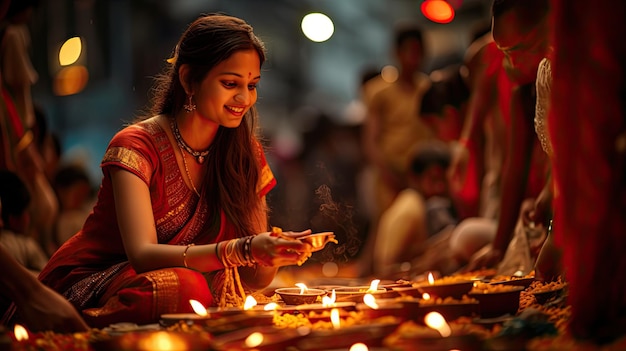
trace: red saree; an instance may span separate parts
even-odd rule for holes
[[[626,334],[626,267],[626,67],[626,44],[624,40],[626,3],[622,1],[598,2],[554,1],[553,9],[555,57],[552,66],[553,77],[552,104],[548,119],[549,132],[554,151],[553,165],[555,181],[559,195],[555,200],[555,242],[563,248],[563,261],[569,286],[569,301],[573,310],[568,329],[578,338],[594,338],[597,342],[607,342]]]
[[[61,293],[81,311],[88,324],[95,327],[103,327],[116,322],[130,322],[144,324],[156,322],[161,314],[193,312],[187,300],[195,299],[207,306],[213,304],[213,296],[209,284],[202,273],[186,268],[170,268],[137,274],[128,262],[118,228],[110,174],[111,167],[120,167],[138,176],[149,186],[157,234],[159,243],[174,245],[206,244],[236,237],[234,230],[226,221],[223,213],[218,217],[221,224],[216,227],[204,199],[210,195],[202,192],[200,198],[186,186],[176,161],[174,150],[164,130],[156,122],[149,120],[127,127],[121,131],[111,140],[101,164],[104,175],[97,202],[82,230],[65,243],[53,256],[39,276],[41,281]],[[261,179],[258,189],[259,195],[264,196],[276,183],[259,144],[259,156],[262,167]]]

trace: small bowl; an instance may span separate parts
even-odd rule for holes
[[[520,304],[520,292],[525,289],[522,286],[518,286],[513,289],[504,291],[484,292],[471,292],[467,295],[479,301],[480,305],[480,314],[481,318],[492,318],[508,314],[512,315],[516,315]]]
[[[211,343],[215,350],[249,350],[251,346],[246,343],[250,336],[259,332],[262,336],[253,350],[266,351],[282,351],[293,345],[299,340],[307,335],[310,331],[291,328],[277,328],[270,326],[262,326],[260,327],[250,328],[239,330],[226,334],[221,335],[214,338]]]
[[[509,285],[522,286],[525,288],[527,288],[536,280],[535,277],[526,277],[524,278],[513,278],[505,280],[494,281],[490,281],[489,284],[496,285]]]
[[[425,325],[424,318],[429,312],[438,312],[448,321],[452,321],[462,317],[473,317],[479,315],[479,301],[466,302],[434,303],[430,303],[426,304],[417,299],[401,301],[410,319],[420,324]]]
[[[383,345],[383,340],[397,328],[399,323],[395,321],[391,322],[372,323],[344,326],[337,329],[313,329],[311,333],[301,340],[295,345],[297,350],[304,351],[337,350],[348,350],[354,343],[364,343],[370,350]]]
[[[392,350],[409,350],[432,351],[453,350],[476,351],[485,350],[485,346],[482,340],[477,336],[473,334],[469,334],[457,335],[453,334],[447,337],[441,337],[440,335],[436,335],[437,331],[433,330],[431,333],[417,336],[401,336],[400,338],[394,339],[390,345]]]
[[[447,283],[440,283],[438,284],[436,280],[434,284],[420,284],[416,286],[422,294],[427,293],[433,298],[439,297],[442,298],[451,297],[457,299],[461,299],[465,295],[472,289],[474,282],[470,280],[464,280],[460,281]]]
[[[345,287],[334,289],[336,297],[336,302],[345,301],[356,302],[358,303],[363,302],[363,298],[365,294],[369,293],[373,295],[376,299],[384,299],[396,297],[398,296],[396,292],[392,291],[388,291],[384,288],[378,288],[375,292],[368,291],[369,286],[361,286],[359,287]]]
[[[323,232],[319,233],[311,234],[297,238],[304,242],[309,243],[312,247],[312,252],[320,251],[324,248],[327,243],[332,242],[338,245],[338,241],[335,238],[334,232]]]
[[[564,289],[564,287],[562,286],[555,289],[543,291],[534,292],[532,293],[536,300],[538,304],[545,304],[560,297]]]
[[[302,294],[300,288],[279,288],[274,291],[280,295],[285,304],[290,305],[312,304],[317,301],[318,297],[326,295],[326,291],[319,289],[306,289]]]
[[[406,297],[422,297],[423,294],[419,287],[411,286],[407,287],[395,287],[391,288],[391,289],[399,294],[399,296]]]
[[[392,316],[397,318],[402,321],[408,319],[408,316],[405,309],[403,304],[400,301],[386,300],[384,301],[377,301],[378,308],[373,308],[369,306],[364,303],[357,304],[356,309],[362,313],[364,318],[370,320],[388,316]]]

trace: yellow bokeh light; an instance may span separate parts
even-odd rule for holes
[[[321,13],[310,13],[305,16],[302,20],[301,25],[302,30],[305,36],[312,41],[317,42],[322,42],[327,40],[333,35],[334,31],[334,26],[332,20],[327,16]]]
[[[59,51],[59,62],[61,66],[67,66],[73,64],[77,61],[81,54],[82,50],[82,40],[78,37],[73,37],[64,42]]]
[[[53,87],[54,93],[58,96],[65,96],[75,94],[81,91],[86,87],[89,77],[88,71],[86,67],[79,65],[75,65],[73,66],[65,67],[57,73],[54,79]]]

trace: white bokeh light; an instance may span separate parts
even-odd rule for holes
[[[327,16],[321,13],[310,13],[303,17],[301,24],[302,30],[305,36],[312,41],[317,42],[323,42],[329,39],[333,35],[334,31],[334,26],[332,20]]]

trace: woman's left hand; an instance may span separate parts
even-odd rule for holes
[[[299,232],[282,232],[279,236],[274,235],[270,232],[261,233],[255,236],[251,243],[251,249],[253,258],[261,265],[266,266],[273,266],[302,265],[312,254],[312,248],[310,244],[298,240],[299,237],[311,234],[311,229]]]

